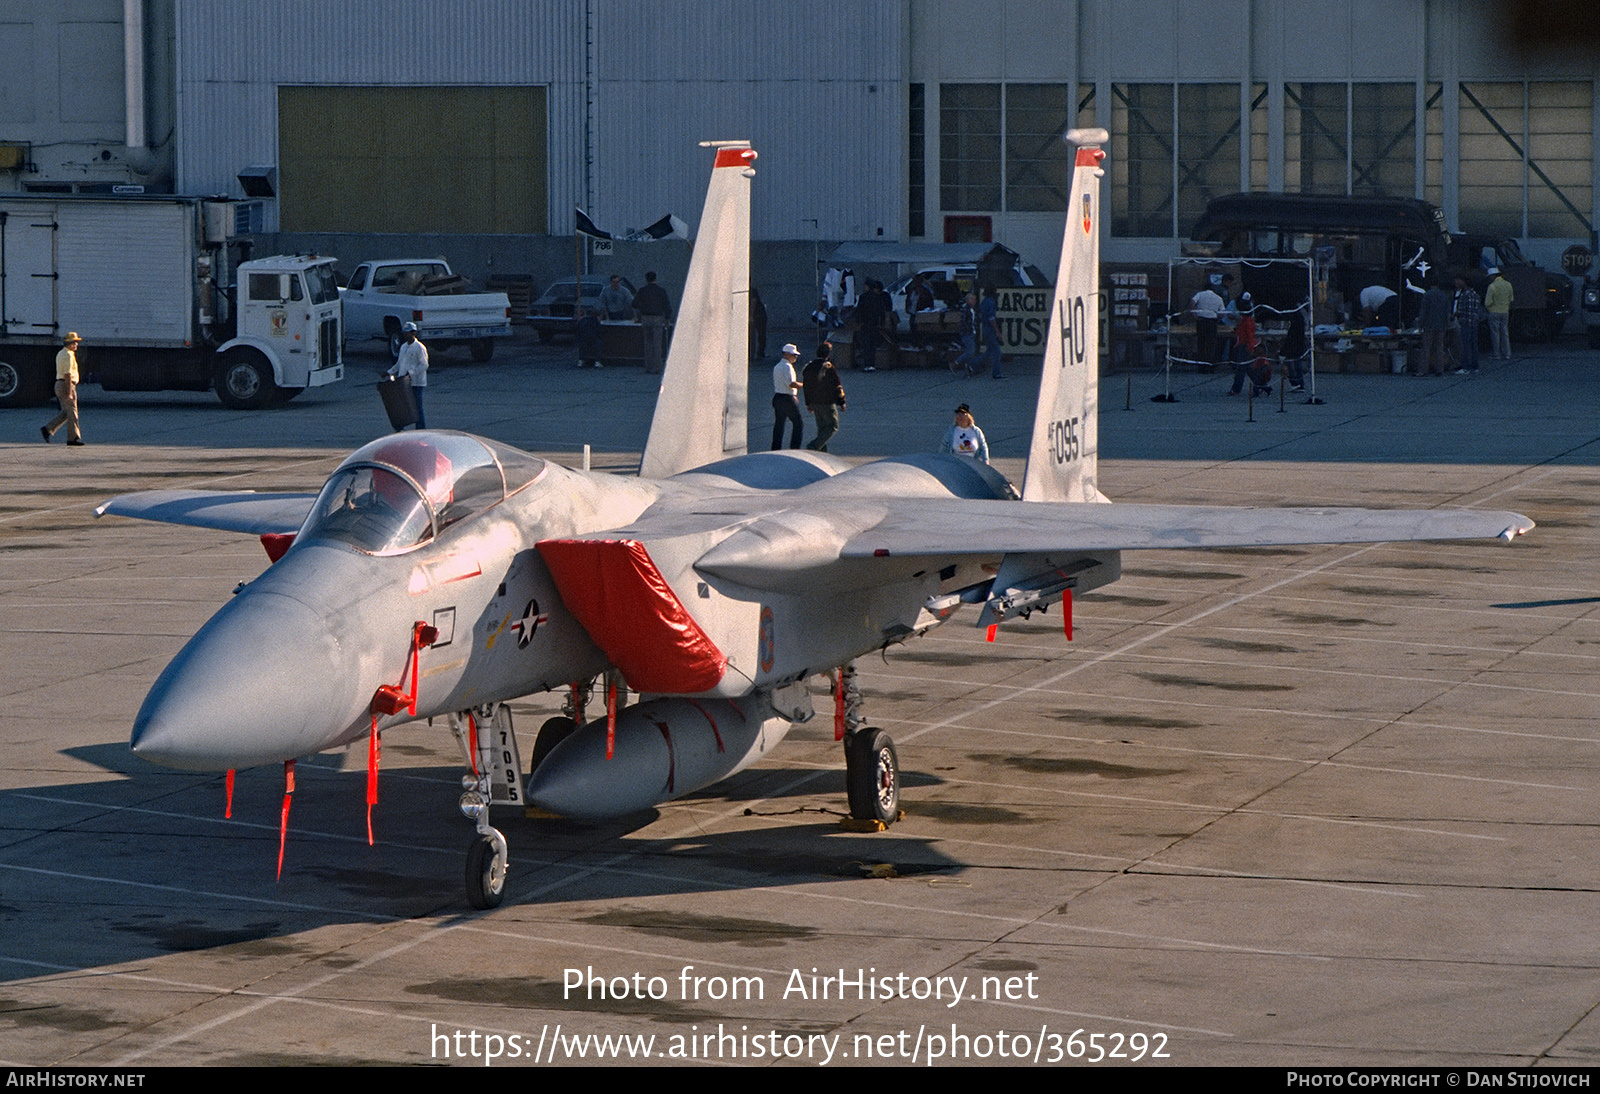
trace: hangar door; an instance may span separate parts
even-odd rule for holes
[[[278,89],[280,227],[287,232],[389,232],[545,234],[547,227],[547,162],[546,88],[535,87],[284,87]]]

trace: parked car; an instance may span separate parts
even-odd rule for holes
[[[826,265],[839,271],[850,270],[856,274],[858,289],[864,288],[866,278],[872,275],[885,282],[895,313],[904,318],[906,286],[919,273],[927,279],[937,301],[951,308],[959,307],[963,295],[973,289],[1047,286],[1050,282],[1039,268],[1025,263],[1016,251],[997,243],[894,243],[875,240],[842,242],[829,256]]]
[[[920,275],[925,277],[937,303],[948,309],[958,309],[966,293],[981,288],[1042,287],[1050,285],[1048,279],[1036,266],[1019,261],[1013,266],[983,271],[983,278],[975,265],[946,265],[927,266],[900,278],[886,288],[897,314],[904,317],[906,313],[906,291],[913,277]]]
[[[1593,280],[1585,280],[1582,289],[1582,307],[1590,348],[1600,349],[1600,282]]]
[[[568,279],[552,283],[530,307],[526,319],[534,328],[542,342],[552,342],[557,336],[572,337],[575,325],[574,304],[581,292],[581,306],[598,310],[601,292],[607,287],[611,275],[586,275],[576,279]],[[632,293],[635,287],[624,277],[621,283]]]
[[[458,345],[467,347],[474,361],[489,362],[497,339],[511,336],[509,299],[504,292],[477,293],[440,258],[379,260],[360,264],[341,293],[346,337],[352,340],[385,339],[392,358],[397,359],[402,345],[401,328],[405,322],[415,322],[420,329],[418,337],[434,350]]]

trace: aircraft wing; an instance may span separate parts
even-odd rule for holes
[[[1385,510],[1350,508],[1271,508],[915,498],[896,502],[875,500],[832,514],[815,509],[757,518],[698,558],[696,569],[756,588],[787,589],[817,584],[865,587],[883,576],[963,558],[1153,549],[1228,548],[1317,544],[1499,538],[1507,541],[1534,528],[1532,520],[1515,513],[1473,509]]]
[[[227,492],[196,490],[161,490],[119,495],[93,510],[97,517],[109,514],[153,521],[258,535],[292,535],[300,529],[316,498],[312,493],[285,493]]]
[[[1534,528],[1534,522],[1517,513],[1470,509],[1384,510],[1336,507],[1320,508],[1233,507],[1137,504],[1041,503],[919,499],[913,506],[891,508],[880,522],[851,536],[840,550],[840,558],[961,555],[1076,550],[1118,550],[1249,547],[1314,544],[1494,538],[1509,540]]]

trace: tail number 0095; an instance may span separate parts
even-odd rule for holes
[[[1078,431],[1080,420],[1079,416],[1054,421],[1049,424],[1047,433],[1049,449],[1055,461],[1060,465],[1077,459],[1081,452],[1081,444]]]

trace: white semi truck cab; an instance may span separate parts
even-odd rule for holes
[[[214,386],[225,405],[243,408],[291,398],[305,388],[342,380],[342,317],[340,296],[330,257],[304,256],[275,256],[239,264],[235,288],[236,335],[218,347]]]

